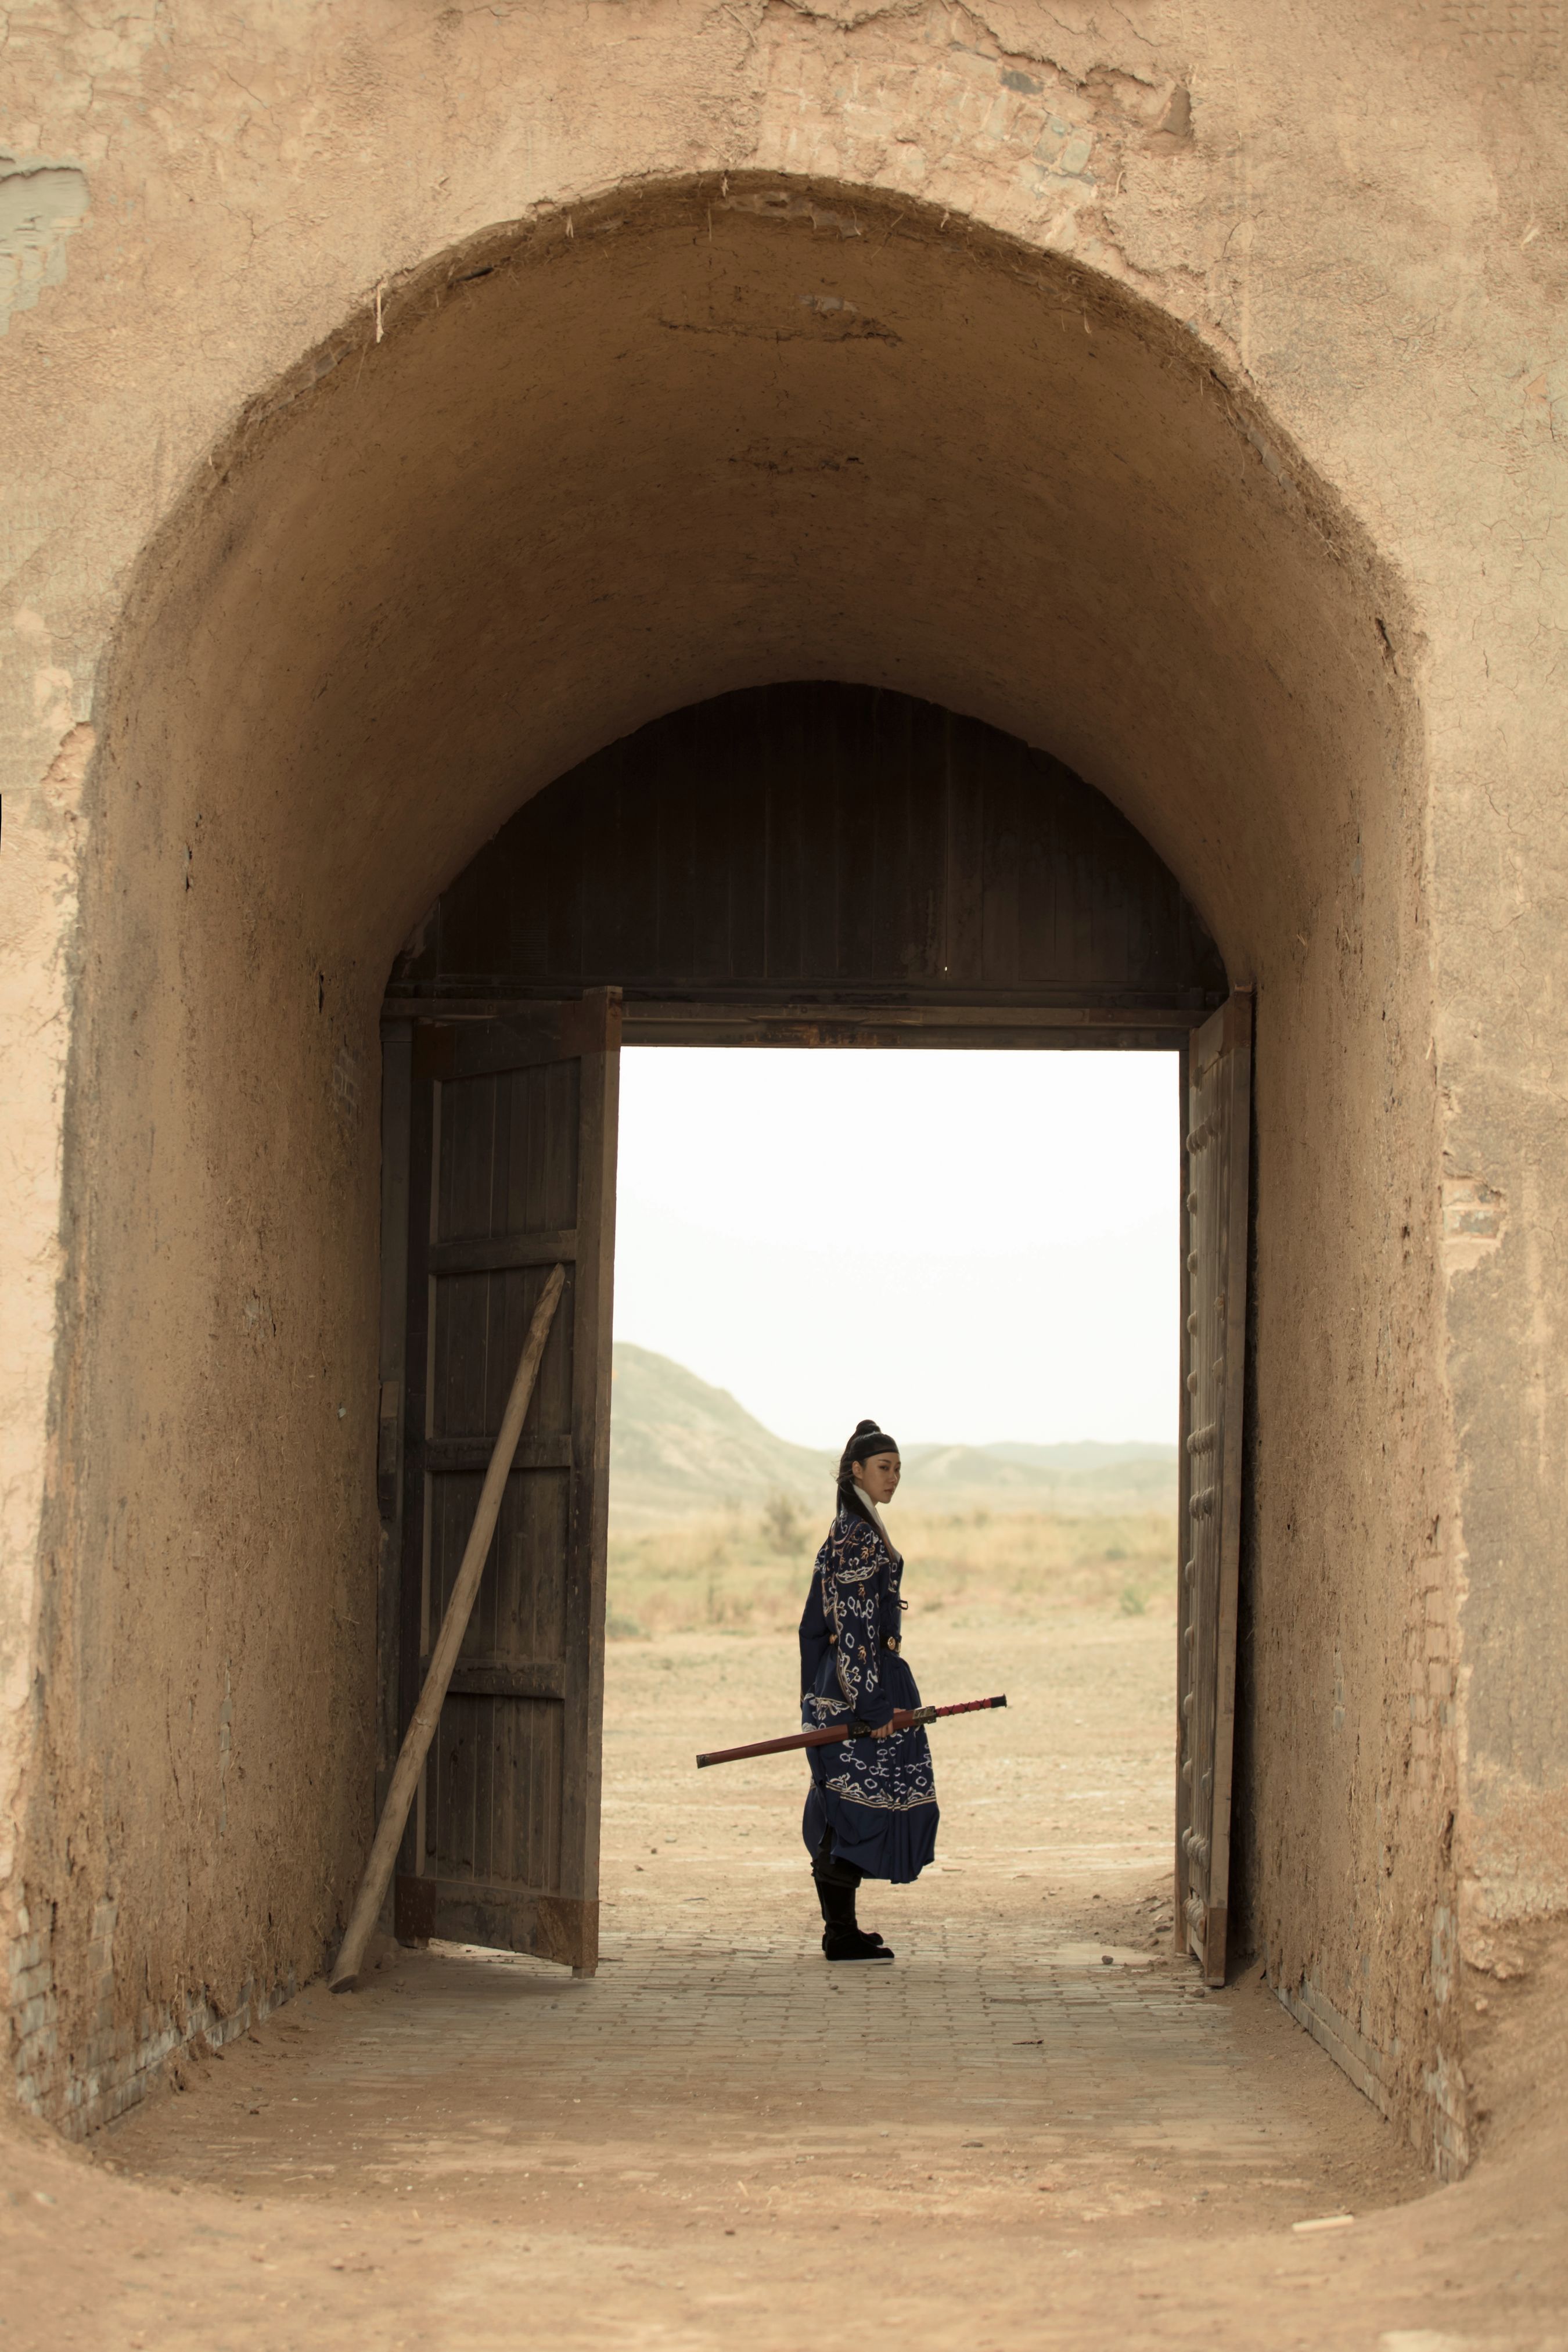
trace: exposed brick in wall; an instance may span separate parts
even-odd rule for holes
[[[1398,2107],[1390,2087],[1397,2079],[1402,2052],[1397,2036],[1385,2051],[1372,2035],[1369,2004],[1361,2005],[1358,2022],[1340,2010],[1310,1978],[1295,1984],[1276,1984],[1277,1998],[1379,2112],[1391,2120],[1397,2120]],[[1410,2125],[1411,2140],[1441,2179],[1457,2180],[1468,2167],[1471,2152],[1466,2084],[1460,2066],[1440,2047],[1421,2074],[1424,2098]],[[1452,1952],[1453,1915],[1442,1908],[1435,1917],[1433,1949]]]
[[[81,2138],[135,2105],[187,2051],[217,2048],[237,2038],[289,1999],[298,1988],[292,1979],[266,1990],[248,1982],[238,2004],[227,2015],[220,2014],[203,1992],[191,1992],[178,2004],[142,2007],[132,2023],[116,2024],[113,1945],[117,1904],[107,1898],[97,1904],[88,1957],[92,2026],[85,2044],[79,2052],[61,2045],[50,1925],[21,1905],[9,1956],[12,2057],[17,2099],[26,2110],[51,2123],[70,2138]]]

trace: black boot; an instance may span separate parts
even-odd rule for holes
[[[819,1865],[814,1865],[814,1877],[825,1925],[821,1947],[828,1961],[866,1960],[892,1960],[894,1954],[879,1935],[861,1933],[856,1922],[856,1884],[844,1877],[826,1877]],[[847,1872],[845,1864],[828,1864],[839,1872]]]

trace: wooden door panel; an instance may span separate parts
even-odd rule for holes
[[[412,1058],[406,1492],[403,1524],[405,1720],[460,1561],[527,1328],[552,1265],[568,1274],[502,1500],[498,1525],[430,1757],[395,1892],[398,1933],[497,1942],[591,1969],[596,1961],[598,1807],[618,1003],[607,990],[575,1004],[539,1006],[507,1020],[416,1026]],[[410,1639],[419,1652],[419,1675],[407,1671]]]
[[[509,1479],[489,1578],[490,1611],[481,1635],[476,1637],[472,1654],[498,1661],[533,1661],[542,1672],[562,1673],[566,1636],[566,1565],[570,1542],[570,1480],[566,1468],[552,1468]]]
[[[488,1463],[530,1320],[551,1270],[548,1265],[475,1274],[433,1276],[426,1443],[451,1448],[466,1444],[483,1451],[482,1469]],[[564,1291],[547,1340],[525,1426],[526,1440],[534,1450],[553,1439],[568,1462],[572,1433],[573,1333],[575,1307],[574,1272],[569,1267]]]
[[[558,1679],[564,1669],[566,1559],[570,1538],[569,1480],[563,1468],[513,1471],[503,1492],[497,1532],[458,1656],[458,1676],[471,1675],[481,1661],[499,1668],[531,1668]],[[431,1517],[428,1599],[423,1658],[442,1620],[483,1483],[483,1472],[477,1468],[429,1476]]]
[[[437,1203],[438,1238],[444,1242],[572,1228],[575,1223],[577,1184],[579,1061],[499,1071],[484,1071],[447,1081],[444,1087]]]
[[[1176,1805],[1178,1916],[1186,1943],[1211,1984],[1224,1983],[1226,1952],[1247,1311],[1252,1018],[1251,992],[1238,991],[1192,1038],[1184,1127],[1184,1252],[1183,1558],[1178,1600],[1179,1762]]]
[[[561,1802],[564,1714],[559,1701],[453,1692],[443,1710],[438,1737],[432,1746],[426,1799],[426,1869],[440,1881],[553,1888],[561,1880]]]

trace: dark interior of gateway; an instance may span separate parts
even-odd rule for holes
[[[880,1015],[877,1043],[902,1034],[1058,1027],[1103,1045],[1166,1044],[1223,1002],[1227,984],[1219,951],[1168,868],[1107,799],[1051,757],[991,727],[901,694],[827,682],[745,689],[676,711],[605,749],[525,803],[442,895],[391,974],[388,1010],[406,1000],[527,1000],[614,985],[641,1043],[703,1030],[763,1038],[819,1013],[859,1023]]]

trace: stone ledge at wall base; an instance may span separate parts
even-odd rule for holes
[[[94,2026],[80,2056],[60,2052],[57,1998],[47,1936],[33,1932],[26,1906],[18,1906],[17,1928],[9,1957],[16,2097],[24,2109],[58,2128],[67,2137],[78,2141],[128,2111],[175,2069],[180,2057],[203,2055],[236,2040],[293,1998],[298,1987],[293,1974],[266,1991],[248,1981],[234,2011],[221,2016],[204,1993],[188,1994],[182,2002],[144,2009],[134,2026],[114,2023],[113,1932],[117,1905],[108,1898],[97,1906],[89,1950],[95,2001]]]
[[[1388,2120],[1394,2120],[1394,2103],[1388,2087],[1388,2074],[1401,2054],[1397,2041],[1389,2053],[1351,2022],[1309,1979],[1291,1988],[1269,1979],[1276,1996],[1293,2019],[1304,2028],[1377,2110]],[[1424,2138],[1418,2118],[1412,2118],[1411,2139],[1442,2180],[1458,2180],[1468,2168],[1470,2157],[1464,2083],[1457,2068],[1439,2052],[1433,2067],[1424,2071],[1422,2080],[1430,2139]]]

